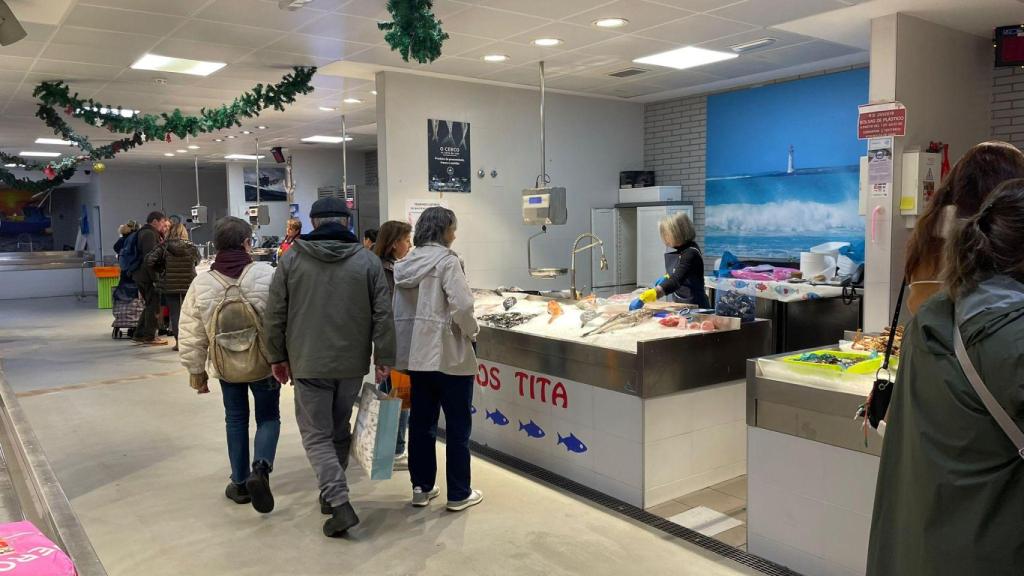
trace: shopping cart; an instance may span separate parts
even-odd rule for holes
[[[126,282],[117,286],[112,287],[112,297],[113,305],[112,310],[114,318],[112,325],[112,339],[121,339],[123,329],[126,337],[131,338],[145,307],[145,303],[140,294],[137,285],[133,282]]]

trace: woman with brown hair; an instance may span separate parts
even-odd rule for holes
[[[412,228],[408,223],[400,221],[386,221],[378,230],[373,252],[381,259],[392,297],[395,289],[394,272],[394,266],[395,262],[405,257],[411,249],[412,243]],[[398,433],[395,452],[394,470],[408,470],[408,458],[406,454],[406,437],[410,411],[403,406],[400,416]],[[381,383],[379,388],[386,393],[390,393],[392,385],[407,384],[409,380],[409,375],[394,372]]]
[[[178,351],[178,330],[182,303],[196,275],[196,266],[201,260],[201,256],[197,248],[189,239],[188,229],[181,223],[172,226],[165,241],[146,256],[146,265],[159,273],[156,284],[160,291],[165,297],[169,311],[171,332],[175,337],[175,344],[173,350]]]
[[[915,314],[923,303],[941,290],[942,263],[945,240],[957,219],[966,219],[975,215],[988,196],[998,185],[1007,180],[1024,177],[1024,154],[1014,146],[1004,142],[991,141],[978,144],[969,150],[956,164],[940,186],[918,221],[908,242],[905,264],[905,276],[909,286],[908,309]]]
[[[280,259],[290,248],[294,242],[299,236],[302,230],[302,222],[296,218],[292,218],[287,221],[286,230],[286,235],[279,247],[277,253],[277,258]]]
[[[1024,202],[1024,178],[1000,184],[974,215],[949,235],[944,277],[946,291],[924,303],[908,328],[893,394],[877,481],[867,566],[867,576],[965,575],[1007,576],[1024,574],[1024,531],[1020,530],[1024,499],[1024,463],[1010,434],[1024,426],[1024,364],[1021,352],[1024,339]],[[973,385],[966,375],[974,365],[982,386]],[[985,388],[996,404],[983,400]]]

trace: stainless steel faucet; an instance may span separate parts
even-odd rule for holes
[[[603,241],[598,237],[591,233],[583,233],[578,236],[574,242],[571,249],[570,286],[570,291],[571,297],[575,300],[580,300],[580,295],[576,288],[576,268],[575,259],[577,254],[595,247],[600,248],[601,256],[599,262],[599,266],[601,270],[607,270],[608,266],[603,247]],[[595,241],[583,247],[577,247],[582,239],[589,237]]]

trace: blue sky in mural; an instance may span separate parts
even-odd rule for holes
[[[705,253],[716,258],[726,249],[746,258],[798,258],[800,252],[822,242],[850,241],[854,259],[863,259],[864,221],[858,214],[858,161],[866,146],[856,136],[857,106],[868,101],[868,71],[862,69],[712,96],[708,97],[708,138]]]

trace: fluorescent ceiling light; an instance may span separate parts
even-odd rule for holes
[[[681,70],[739,57],[738,54],[715,51],[689,46],[632,60],[636,63],[646,64],[667,67]]]
[[[46,157],[50,158],[55,157],[59,157],[61,154],[58,152],[27,151],[26,151],[21,151],[18,156],[31,157]]]
[[[510,58],[506,55],[502,54],[488,54],[483,57],[483,60],[487,62],[498,63],[507,61]]]
[[[4,167],[9,168],[14,168],[18,166],[19,165],[12,163],[8,163],[10,164],[5,164]]]
[[[605,28],[617,28],[626,26],[629,22],[627,19],[621,18],[603,18],[594,21],[593,24],[598,27]]]
[[[94,111],[104,115],[119,115],[126,118],[130,118],[140,113],[138,110],[124,109],[119,110],[106,107],[97,108],[89,106],[85,106],[83,110]]]
[[[342,101],[345,103],[352,104],[357,104],[362,103],[362,100],[355,98],[346,98]]]
[[[35,141],[36,144],[55,145],[72,146],[73,142],[55,138],[37,138]]]
[[[537,46],[546,47],[556,46],[561,44],[564,42],[560,39],[556,38],[540,38],[533,40],[533,44]]]
[[[201,76],[208,76],[227,65],[225,63],[213,62],[176,58],[151,54],[146,54],[130,66],[134,69],[177,73]]]
[[[260,155],[234,154],[230,154],[223,157],[226,159],[233,160],[254,160],[266,158],[264,155]]]
[[[333,112],[338,110],[338,108],[332,107],[320,106],[319,109],[320,111],[329,112]]]
[[[340,143],[344,141],[353,141],[352,137],[331,136],[316,135],[300,139],[302,142],[317,143]]]
[[[200,148],[200,146],[196,145],[190,145],[186,147],[191,150],[196,150]]]
[[[748,42],[730,46],[731,50],[737,53],[743,53],[765,47],[775,43],[777,39],[769,37],[763,38]]]
[[[170,153],[168,152],[169,153],[164,153],[164,156],[169,157],[174,157],[175,155],[174,153]]]

